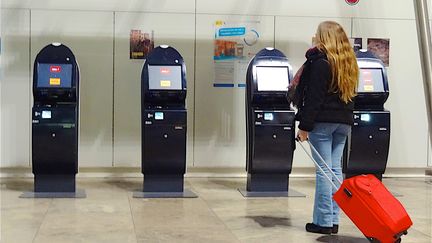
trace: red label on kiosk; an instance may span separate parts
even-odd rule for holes
[[[61,72],[61,66],[50,66],[50,72],[53,73],[57,73]]]
[[[169,75],[171,72],[172,71],[168,68],[160,68],[160,73],[162,74]]]
[[[364,83],[368,84],[373,83],[372,72],[369,70],[361,70],[361,71],[363,75],[363,77]]]

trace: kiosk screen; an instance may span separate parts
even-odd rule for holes
[[[149,85],[149,90],[182,90],[182,79],[181,66],[164,66],[148,65]]]
[[[37,80],[37,88],[72,88],[72,64],[54,64],[38,63],[37,68],[38,75]]]
[[[384,83],[382,70],[379,68],[375,68],[363,69],[364,68],[360,69],[359,85],[357,91],[360,92],[384,92]]]
[[[268,67],[258,66],[257,69],[257,79],[258,91],[287,91],[288,89],[289,82],[288,73],[288,67]]]

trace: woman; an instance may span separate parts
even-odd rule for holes
[[[298,138],[302,141],[309,140],[337,176],[342,180],[341,160],[347,136],[350,132],[353,121],[353,100],[358,82],[359,72],[355,55],[345,32],[339,23],[331,21],[324,21],[318,27],[315,39],[315,46],[306,53],[307,61],[301,69],[300,79],[295,92],[295,102],[298,108],[297,119],[299,123]],[[313,216],[313,222],[306,224],[306,231],[316,233],[329,234],[338,232],[339,216],[340,209],[331,197],[335,192],[331,185],[326,179],[324,174],[317,170],[316,175],[316,186]],[[313,152],[313,156],[318,163],[322,163],[317,155]],[[329,171],[324,167],[327,175],[331,178]],[[333,182],[337,183],[334,177]]]

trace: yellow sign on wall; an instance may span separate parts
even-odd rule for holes
[[[57,86],[61,84],[61,79],[59,78],[50,78],[49,83],[50,85],[54,85]]]
[[[224,21],[220,20],[219,20],[215,22],[215,25],[218,27],[222,26],[224,23]]]

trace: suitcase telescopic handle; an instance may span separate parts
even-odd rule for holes
[[[338,190],[339,189],[329,176],[326,174],[324,170],[320,165],[307,150],[299,139],[300,138],[296,138],[296,140],[300,145],[307,155],[308,155],[315,165],[323,174],[331,184],[335,190]],[[316,149],[311,143],[309,140],[307,140],[312,150],[316,153],[318,157],[325,166],[329,171],[332,176],[333,177],[338,181],[339,185],[342,185],[342,182],[336,175],[325,161],[320,154]]]

